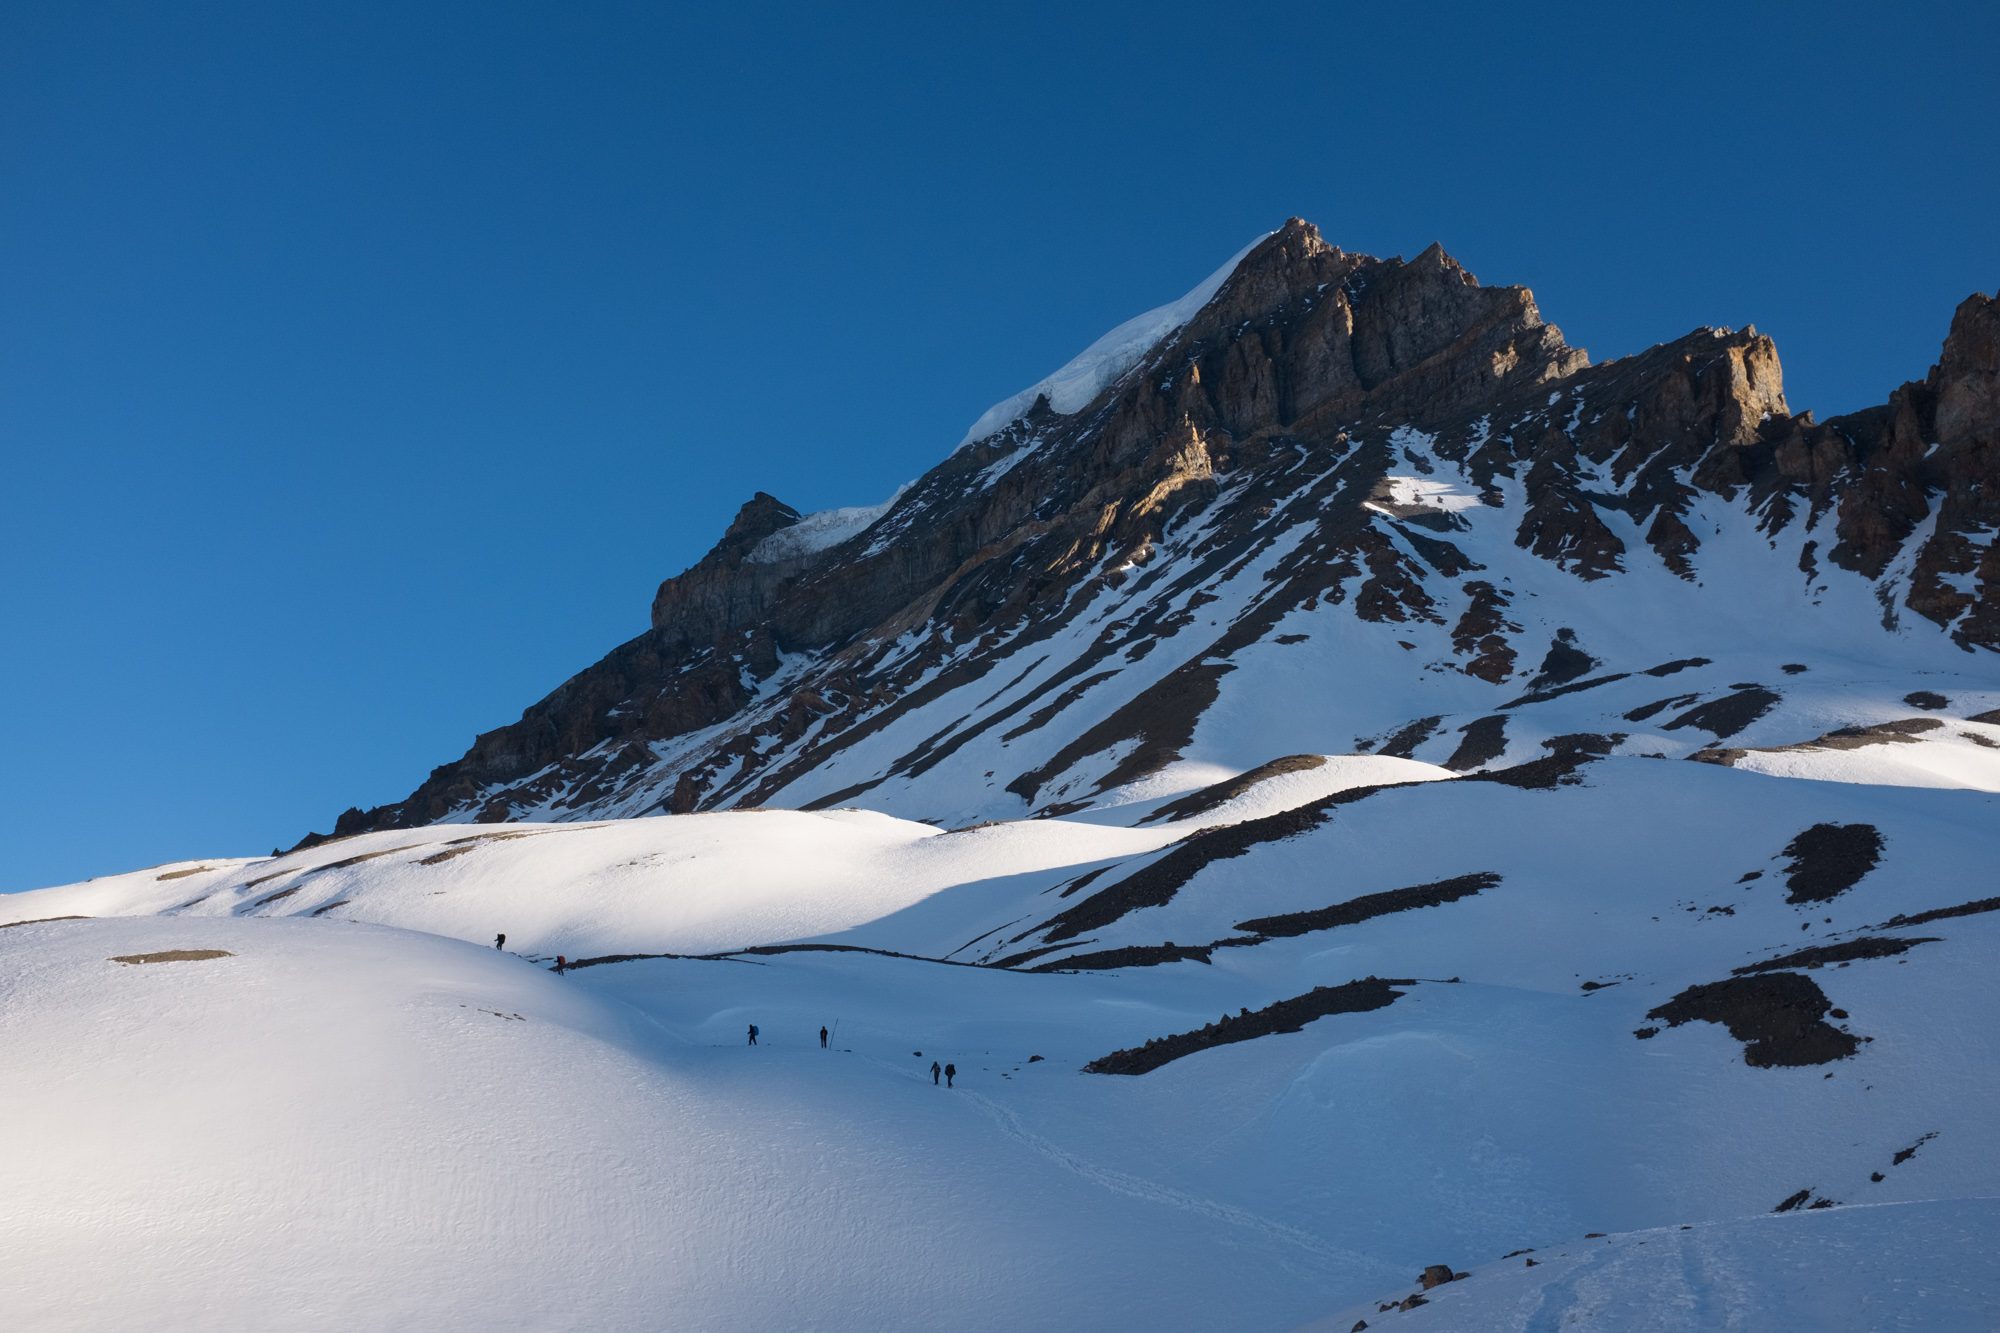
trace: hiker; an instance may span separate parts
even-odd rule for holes
[[[823,1025],[819,1031],[819,1037],[821,1048],[826,1049],[829,1043],[829,1030]]]
[[[505,933],[500,933],[495,936],[494,948],[497,950],[504,949],[506,937]]]
[[[956,1071],[955,1064],[948,1063],[944,1066],[945,1086],[948,1088],[952,1087]]]
[[[554,970],[556,974],[560,975],[564,973],[567,965],[565,956],[557,954]]]
[[[748,1040],[747,1044],[755,1047],[758,1043],[759,1028],[753,1023],[748,1025]]]
[[[938,1085],[941,1072],[941,1067],[939,1063],[934,1060],[930,1071],[932,1075],[934,1087]]]

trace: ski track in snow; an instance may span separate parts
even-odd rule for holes
[[[1193,1195],[1158,1182],[1089,1162],[1028,1129],[1017,1114],[978,1093],[954,1088],[993,1121],[1003,1133],[1067,1171],[1092,1184],[1121,1195],[1164,1207],[1194,1213],[1330,1260],[1359,1265],[1372,1265],[1379,1262],[1371,1257],[1332,1245],[1318,1236],[1213,1199]]]

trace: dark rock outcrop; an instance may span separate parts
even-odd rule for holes
[[[1671,1027],[1698,1020],[1719,1024],[1744,1045],[1744,1062],[1754,1067],[1791,1067],[1822,1064],[1852,1056],[1861,1044],[1855,1036],[1826,1022],[1832,1007],[1817,983],[1799,973],[1778,971],[1734,976],[1722,981],[1691,986],[1646,1015]]]
[[[1370,977],[1334,986],[1321,986],[1303,995],[1282,1000],[1257,1010],[1228,1015],[1197,1030],[1149,1040],[1141,1046],[1113,1052],[1084,1065],[1085,1073],[1141,1075],[1199,1051],[1275,1034],[1300,1032],[1307,1023],[1336,1014],[1367,1012],[1386,1007],[1408,992],[1395,987],[1416,985],[1413,980]]]

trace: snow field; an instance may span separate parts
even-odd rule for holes
[[[1434,1327],[1604,1327],[1672,1327],[1684,1307],[1727,1327],[1872,1327],[1763,1322],[1791,1278],[1759,1286],[1753,1222],[1800,1189],[1850,1206],[2000,1196],[1999,912],[1883,930],[1888,919],[1985,898],[2000,829],[1989,793],[1796,780],[1677,760],[1601,759],[1550,790],[1452,778],[1416,761],[1335,755],[1267,778],[1193,820],[1125,826],[1232,769],[1193,769],[1113,810],[948,832],[870,812],[737,812],[582,825],[454,825],[341,840],[275,860],[166,866],[0,900],[15,917],[99,916],[0,929],[0,1054],[22,1090],[0,1106],[0,1240],[20,1262],[0,1279],[0,1325],[39,1328],[517,1328],[1292,1327],[1348,1305],[1403,1293],[1425,1263],[1475,1269],[1514,1249],[1690,1223],[1717,1228],[1693,1278],[1654,1268],[1649,1245],[1549,1273],[1545,1290],[1481,1275],[1433,1300]],[[1340,791],[1408,778],[1197,870],[1164,905],[1136,907],[1043,957],[1240,936],[1239,923],[1478,871],[1501,877],[1476,895],[1156,966],[1038,974],[957,964],[1034,946],[1037,926],[1223,819],[1258,819]],[[1882,934],[1916,942],[1904,954],[1804,970],[1866,1044],[1830,1066],[1753,1068],[1730,1032],[1705,1021],[1634,1036],[1678,992],[1787,951]],[[1390,1006],[1197,1052],[1137,1078],[1083,1074],[1090,1059],[1371,974],[1415,979]],[[1782,848],[1812,824],[1863,822],[1881,831],[1882,862],[1829,902],[1789,903]],[[690,953],[810,940],[906,954],[806,951],[597,964],[558,978],[486,945],[500,929],[523,954]],[[1913,1327],[1948,1327],[1993,1281],[1989,1256],[1906,1295]],[[121,965],[115,955],[224,948],[229,958]],[[949,1093],[926,1079],[940,1057],[962,1071]]]
[[[393,929],[324,922],[184,918],[52,923],[6,931],[5,1047],[10,1069],[38,1071],[0,1111],[0,1230],[11,1261],[0,1278],[0,1324],[31,1329],[650,1329],[1119,1327],[1133,1314],[1224,1324],[1243,1308],[1215,1263],[1265,1288],[1381,1272],[1341,1256],[1272,1254],[1242,1245],[1239,1226],[1142,1193],[1107,1189],[1008,1124],[1005,1104],[970,1088],[948,1094],[881,1056],[820,1052],[806,1034],[750,1052],[733,1020],[706,1046],[576,977],[559,978],[497,951]],[[113,954],[226,948],[229,958],[122,966]]]
[[[1566,1329],[1703,1329],[1793,1333],[1846,1328],[1913,1333],[1980,1333],[1991,1328],[2000,1303],[2000,1277],[1990,1259],[1991,1238],[2000,1226],[2000,1198],[1937,1201],[1740,1219],[1582,1240],[1474,1269],[1471,1278],[1425,1292],[1425,1306],[1384,1314],[1374,1301],[1305,1326],[1298,1333],[1347,1333],[1358,1321],[1402,1333],[1506,1333]],[[1413,1281],[1395,1294],[1416,1293]]]

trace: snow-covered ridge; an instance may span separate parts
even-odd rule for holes
[[[1022,416],[1045,393],[1053,411],[1066,415],[1078,411],[1138,362],[1158,342],[1188,322],[1207,304],[1247,254],[1271,233],[1259,235],[1180,299],[1129,319],[1108,332],[1055,372],[992,406],[975,421],[957,447],[961,448],[988,436]]]
[[[773,563],[810,556],[838,545],[864,532],[892,509],[897,501],[910,487],[906,482],[886,500],[876,505],[835,508],[807,514],[796,523],[771,534],[758,543],[745,558],[750,563]]]

